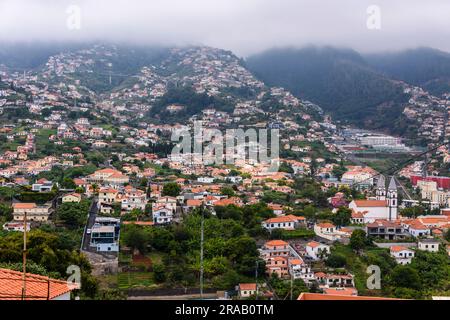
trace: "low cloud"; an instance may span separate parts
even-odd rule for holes
[[[339,1],[333,0],[152,0],[148,1],[136,0],[0,0],[0,41],[109,41],[172,45],[203,44],[232,50],[242,56],[258,52],[272,47],[301,46],[312,44],[351,47],[363,52],[386,51],[421,46],[429,46],[450,52],[450,0],[343,0]],[[380,29],[367,28],[367,7],[376,5],[380,10]],[[73,19],[78,13],[72,10],[67,11],[70,5],[80,9],[79,30]]]

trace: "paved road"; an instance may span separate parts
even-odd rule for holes
[[[84,231],[82,247],[82,251],[90,251],[91,249],[90,247],[91,235],[87,233],[87,229],[92,229],[93,224],[94,225],[97,214],[98,209],[97,206],[97,200],[95,199],[92,204],[90,209],[87,223],[86,227]]]

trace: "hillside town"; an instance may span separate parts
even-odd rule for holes
[[[417,87],[404,87],[411,97],[403,113],[409,119],[418,123],[417,144],[377,132],[355,130],[337,123],[316,104],[296,97],[285,88],[268,86],[259,80],[230,52],[207,47],[173,48],[161,62],[142,67],[119,86],[96,93],[123,75],[117,75],[111,57],[122,58],[114,46],[96,45],[91,48],[51,56],[41,71],[19,72],[0,66],[0,220],[3,230],[0,236],[0,273],[12,281],[20,275],[17,263],[22,262],[21,239],[16,235],[26,233],[38,247],[29,249],[30,273],[30,278],[45,278],[60,290],[52,298],[92,298],[108,294],[118,299],[131,298],[141,289],[151,297],[168,296],[198,297],[201,282],[201,298],[286,300],[316,294],[334,296],[428,299],[449,294],[448,259],[450,255],[450,143],[450,94],[437,98]],[[279,131],[280,153],[267,164],[250,158],[251,143],[244,140],[243,153],[229,155],[233,163],[215,162],[218,153],[206,147],[210,141],[193,140],[204,147],[201,154],[193,150],[178,155],[172,152],[177,143],[171,138],[180,131],[191,132],[199,122],[205,131],[252,130]],[[68,264],[83,264],[82,274],[90,284],[65,288],[62,282]],[[371,264],[382,268],[383,287],[372,288],[366,285]],[[402,163],[405,158],[413,160],[391,171],[385,169],[385,163]],[[363,158],[376,152],[382,153],[375,163],[365,163]],[[401,286],[402,277],[420,278],[409,286]],[[258,140],[258,152],[269,150],[267,145]],[[420,148],[433,150],[424,161]],[[44,285],[34,296],[46,296]],[[0,280],[0,291],[8,285],[7,280]],[[279,170],[269,170],[274,163]],[[97,73],[95,81],[88,77]]]

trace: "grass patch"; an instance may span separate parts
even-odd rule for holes
[[[117,275],[117,280],[118,288],[124,290],[132,288],[153,288],[157,286],[153,279],[153,273],[147,272],[122,272]]]
[[[304,239],[311,238],[315,236],[315,232],[313,230],[305,229],[297,229],[292,231],[284,230],[282,232],[282,237],[284,240],[299,239]]]

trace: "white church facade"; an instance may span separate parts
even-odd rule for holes
[[[385,178],[382,174],[378,180],[375,200],[354,200],[349,204],[349,208],[353,211],[352,217],[365,224],[374,222],[376,220],[387,220],[392,221],[397,220],[398,214],[398,194],[397,185],[393,176],[391,179],[388,188],[386,188],[386,182]]]

